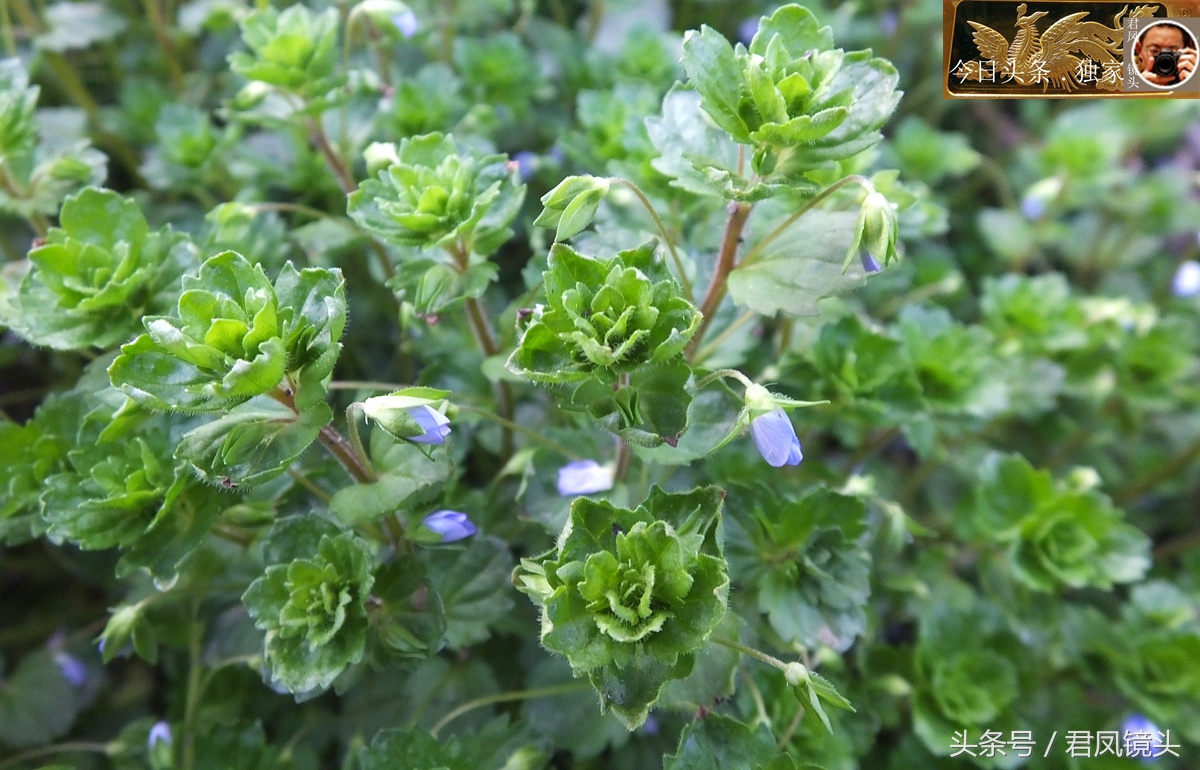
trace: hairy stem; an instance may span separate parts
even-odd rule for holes
[[[479,348],[487,359],[499,354],[499,347],[495,335],[477,298],[467,297],[464,302],[468,321]],[[508,383],[502,380],[494,383],[494,391],[500,416],[510,423],[514,413],[512,393]],[[464,273],[469,265],[469,248],[461,241],[449,250],[459,272]],[[504,457],[510,457],[513,451],[513,435],[511,429],[502,424],[501,439],[501,452]]]
[[[743,645],[736,641],[715,635],[711,635],[710,640],[717,644],[734,650],[768,664],[782,671],[786,670],[788,664],[768,654],[754,648]]]
[[[333,425],[326,425],[321,429],[318,438],[320,442],[343,466],[350,475],[359,483],[369,483],[377,480],[372,470],[361,463],[353,446]],[[277,388],[266,394],[298,414],[292,391]]]
[[[323,157],[344,193],[349,194],[357,189],[357,185],[349,169],[333,147],[323,127],[318,118],[311,118],[307,121],[311,140]]]
[[[751,204],[730,202],[728,209],[728,216],[715,270],[711,281],[700,308],[703,317],[699,327],[689,343],[687,352],[689,360],[694,356],[715,313],[725,295],[727,278],[736,265],[736,257],[743,230],[752,208]]]

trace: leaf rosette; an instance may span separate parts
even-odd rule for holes
[[[668,494],[655,487],[643,505],[631,510],[584,498],[576,499],[557,549],[537,560],[526,558],[513,574],[517,586],[542,606],[542,645],[568,659],[576,676],[587,676],[600,695],[602,707],[610,708],[631,729],[641,725],[666,682],[689,675],[696,654],[725,615],[729,580],[721,543],[720,520],[723,492],[711,486],[683,494]]]
[[[342,533],[335,536],[322,535],[315,555],[269,566],[264,574],[253,582],[243,596],[243,602],[260,630],[266,631],[265,656],[275,681],[294,692],[301,693],[327,687],[345,667],[360,660],[365,649],[369,621],[366,605],[374,581],[372,571],[373,561],[366,543],[350,533]]]
[[[179,278],[196,260],[195,249],[184,236],[169,229],[151,232],[137,204],[111,191],[89,188],[65,200],[60,216],[60,227],[50,229],[45,243],[29,252],[30,267],[15,294],[0,320],[32,342],[58,349],[106,348],[127,340],[137,332],[141,316],[168,308]]]
[[[563,408],[589,412],[606,428],[636,443],[652,445],[677,439],[686,426],[686,412],[692,396],[687,388],[692,373],[680,355],[703,317],[682,294],[662,261],[657,259],[652,242],[605,259],[583,255],[560,243],[552,248],[544,278],[548,306],[536,307],[521,334],[519,346],[507,362],[509,370],[565,397]]]
[[[512,236],[508,226],[520,208],[525,189],[503,154],[483,154],[469,147],[459,147],[452,136],[434,133],[402,140],[399,145],[374,143],[365,151],[370,176],[348,198],[348,213],[366,229],[399,246],[444,247],[464,253],[490,254]]]
[[[337,40],[338,18],[337,11],[331,8],[317,15],[304,5],[294,5],[281,12],[270,6],[257,9],[242,22],[242,38],[252,53],[238,52],[229,56],[231,70],[251,80],[264,82],[303,96],[320,96],[329,90],[337,62]]]
[[[831,28],[821,26],[808,8],[789,4],[763,19],[749,47],[731,45],[721,34],[706,26],[685,36],[683,64],[692,85],[700,93],[702,110],[737,143],[753,146],[752,169],[764,183],[733,192],[723,180],[726,176],[719,163],[712,176],[707,158],[688,158],[715,186],[743,200],[758,200],[778,183],[788,180],[793,194],[812,195],[820,188],[802,180],[805,174],[861,152],[881,140],[880,130],[900,99],[897,71],[888,61],[873,57],[870,51],[848,52],[835,48]]]
[[[1035,470],[1023,457],[1014,454],[990,459],[980,471],[981,483],[977,495],[976,526],[990,537],[1009,544],[1009,559],[1015,577],[1030,588],[1046,592],[1089,586],[1110,590],[1114,584],[1133,582],[1141,578],[1150,565],[1148,540],[1137,528],[1123,521],[1121,511],[1113,506],[1105,496],[1093,490],[1081,490],[1055,484],[1049,473]]]
[[[124,348],[109,370],[113,383],[142,404],[159,410],[212,411],[225,409],[275,389],[287,377],[297,408],[312,407],[324,399],[323,380],[329,375],[341,349],[339,341],[345,322],[344,286],[340,271],[309,267],[299,272],[288,262],[273,286],[259,265],[253,265],[238,253],[227,251],[206,260],[196,276],[185,276],[176,316],[151,316],[143,319],[147,332]]]

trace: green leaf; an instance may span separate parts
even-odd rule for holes
[[[738,146],[727,133],[710,124],[701,108],[701,96],[696,92],[675,87],[664,97],[661,117],[653,116],[645,120],[647,132],[658,154],[651,162],[654,169],[673,179],[672,185],[700,196],[720,196],[728,199],[752,202],[770,197],[785,189],[780,185],[748,180],[737,173],[739,155]]]
[[[266,400],[243,405],[185,435],[176,449],[176,457],[189,463],[206,482],[228,488],[258,485],[282,474],[318,436],[320,432],[332,419],[332,411],[323,402],[298,415],[283,406]]]
[[[780,311],[796,315],[819,315],[818,301],[856,288],[865,282],[866,274],[856,262],[843,272],[844,258],[855,233],[857,217],[854,213],[817,210],[807,212],[760,252],[754,260],[742,263],[730,273],[728,281],[729,292],[735,302],[768,317]],[[754,243],[783,222],[783,216],[766,219],[752,219],[749,242]]]
[[[504,542],[496,537],[472,537],[466,548],[424,549],[422,555],[429,569],[430,580],[444,607],[447,645],[453,650],[461,650],[486,640],[491,634],[489,626],[511,611],[513,603],[509,578],[513,569],[512,555]]]
[[[335,494],[329,508],[346,526],[372,521],[401,509],[411,507],[432,499],[449,478],[453,465],[451,457],[446,452],[436,452],[427,457],[418,446],[405,442],[395,442],[386,452],[386,456],[379,462],[381,473],[376,481],[344,487]]]
[[[664,770],[724,770],[728,768],[764,768],[776,755],[775,740],[765,725],[759,725],[755,731],[733,718],[716,713],[711,713],[687,725],[680,737],[677,752],[664,758]]]
[[[80,704],[75,691],[51,656],[45,652],[35,652],[25,658],[0,681],[0,742],[14,748],[43,745],[66,733],[73,723]]]
[[[698,32],[690,31],[684,37],[682,63],[691,83],[701,95],[701,103],[705,111],[719,127],[730,134],[734,140],[743,144],[750,144],[749,132],[741,113],[743,97],[741,86],[741,69],[733,48],[722,35],[704,24]]]
[[[438,651],[446,629],[446,617],[441,599],[426,576],[423,565],[412,557],[402,556],[378,570],[375,576],[372,605],[369,610],[372,625],[381,641],[394,655],[410,658],[425,658]]]
[[[46,8],[44,22],[50,29],[37,37],[36,41],[39,48],[56,53],[87,48],[96,43],[113,40],[128,27],[125,18],[109,9],[102,2],[58,2]]]

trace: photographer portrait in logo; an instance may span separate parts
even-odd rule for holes
[[[1140,76],[1146,83],[1159,88],[1174,88],[1186,82],[1194,73],[1197,62],[1197,44],[1192,32],[1181,25],[1170,21],[1160,21],[1146,26],[1136,40],[1134,52]]]

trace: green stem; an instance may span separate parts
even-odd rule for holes
[[[88,752],[109,754],[112,748],[109,744],[90,742],[69,742],[60,744],[39,747],[14,756],[0,762],[0,770],[14,766],[30,760],[59,753],[78,752]]]
[[[514,422],[480,408],[462,404],[456,404],[457,409],[477,415],[510,430],[521,434],[573,460],[584,460],[584,456],[576,452],[538,432],[524,427]]]
[[[744,374],[737,370],[731,369],[721,369],[710,373],[696,383],[696,389],[699,390],[719,378],[732,378],[738,380],[744,387],[749,388],[753,383]]]
[[[458,717],[472,710],[488,705],[587,691],[591,686],[586,682],[570,682],[563,684],[527,690],[507,692],[478,698],[463,704],[454,709],[441,718],[431,729],[430,732],[435,738],[445,726]]]
[[[325,160],[343,192],[348,195],[357,189],[357,185],[349,169],[333,147],[321,123],[319,118],[311,118],[307,121],[311,140]]]
[[[782,671],[786,671],[788,664],[768,654],[754,648],[743,645],[733,640],[713,635],[709,639],[715,643],[734,650],[768,664]]]
[[[183,753],[183,770],[190,770],[194,766],[195,756],[195,722],[203,687],[201,653],[203,626],[198,619],[198,613],[201,597],[197,595],[192,601],[191,625],[189,643],[189,671],[184,720]]]
[[[319,499],[328,504],[332,501],[332,496],[318,486],[310,479],[302,473],[298,471],[293,467],[289,467],[288,470],[289,475],[302,486]]]
[[[1175,477],[1186,468],[1189,463],[1200,455],[1200,435],[1195,440],[1174,456],[1151,472],[1118,489],[1113,496],[1113,500],[1119,505],[1125,505],[1130,503],[1165,480]]]
[[[698,350],[693,363],[701,363],[712,354],[741,327],[755,318],[758,314],[752,310],[747,310],[725,328],[715,337]]]
[[[178,58],[164,21],[163,15],[157,0],[143,0],[143,4],[154,32],[155,37],[167,66],[172,88],[176,94],[182,93],[184,89],[183,73],[179,63]]]
[[[749,264],[760,255],[763,249],[779,237],[804,214],[842,187],[852,183],[859,183],[871,192],[875,191],[870,179],[860,175],[849,175],[831,185],[805,204],[774,230],[755,245],[746,255],[742,262],[743,265]]]
[[[749,725],[753,731],[759,724],[763,724],[773,731],[773,723],[768,714],[766,709],[764,700],[760,689],[754,681],[753,676],[747,671],[739,666],[738,672],[745,681],[755,704],[756,712],[756,722]]]
[[[364,406],[362,402],[355,402],[347,407],[346,412],[347,425],[351,443],[356,454],[363,467],[370,471],[373,476],[375,473],[370,458],[361,440],[357,424],[357,414],[363,414],[365,419]]]
[[[689,301],[693,301],[693,288],[686,274],[683,264],[676,247],[663,221],[646,195],[633,181],[620,177],[613,177],[608,180],[614,183],[620,184],[631,190],[640,200],[653,219],[663,239],[669,250],[679,275],[680,282]]]
[[[2,30],[6,56],[11,58],[17,56],[17,47],[14,27],[7,2],[0,2],[0,28]]]

